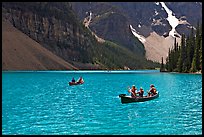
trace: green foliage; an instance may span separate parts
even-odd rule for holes
[[[201,73],[202,71],[202,35],[201,37],[200,50],[200,63]]]
[[[135,54],[127,49],[112,42],[108,41],[106,41],[106,42],[96,47],[98,48],[96,51],[100,52],[95,54],[94,63],[101,64],[107,68],[112,69],[124,69],[125,66],[131,69],[142,69],[154,67],[158,67],[158,65],[160,64],[149,61],[147,61],[144,57],[135,55]]]
[[[182,35],[180,47],[176,46],[178,45],[174,43],[174,49],[170,50],[169,51],[169,52],[166,64],[166,69],[171,72],[171,71],[184,72],[184,73],[202,71],[202,32],[201,30],[202,26],[203,25],[199,26],[199,22],[196,31],[196,35],[194,35],[194,31],[192,27],[191,35],[186,37],[188,38],[184,38],[187,36],[183,35]]]
[[[164,71],[164,67],[163,58],[162,56],[162,61],[160,69],[161,72]]]
[[[196,61],[194,57],[192,63],[191,67],[190,72],[196,72],[197,71],[196,66]]]

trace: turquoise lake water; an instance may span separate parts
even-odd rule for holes
[[[2,134],[41,135],[48,135],[52,134],[59,135],[85,135],[89,134],[96,135],[173,135],[193,135],[202,134],[202,74],[191,74],[161,73],[157,71],[94,71],[44,71],[42,72],[2,72]],[[138,88],[142,86],[146,92],[149,88],[149,84],[154,84],[160,94],[159,98],[145,102],[122,104],[118,95],[123,93],[128,94],[127,87],[134,84]],[[79,75],[83,77],[85,82],[83,85],[69,86],[68,83],[72,78],[78,79]]]

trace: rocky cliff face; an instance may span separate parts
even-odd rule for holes
[[[161,36],[169,31],[170,27],[171,27],[168,22],[166,18],[167,18],[167,13],[158,5],[153,2],[127,2],[129,3],[121,2],[113,2],[112,5],[116,6],[122,10],[125,14],[128,17],[129,21],[140,34],[146,37],[148,37],[150,33],[154,31]]]
[[[89,32],[84,31],[82,27],[78,23],[72,12],[69,7],[64,12],[63,4],[57,3],[53,4],[49,3],[43,3],[33,4],[35,6],[29,5],[24,5],[21,3],[16,3],[14,6],[9,3],[3,3],[3,12],[4,12],[3,16],[8,20],[17,28],[42,45],[48,49],[52,51],[57,55],[68,61],[73,60],[71,61],[76,61],[89,62],[90,60],[88,57],[84,59],[80,56],[83,54],[87,54],[86,49],[91,47],[90,45],[92,44],[89,36],[90,36]],[[46,13],[40,10],[48,11]],[[67,2],[67,6],[71,6],[68,4]],[[22,6],[28,7],[26,8]]]
[[[99,21],[97,21],[93,20],[93,22],[90,26],[91,30],[95,33],[100,37],[118,44],[132,51],[136,54],[143,56],[145,55],[145,51],[144,47],[140,41],[130,32],[130,27],[126,17],[124,15],[116,13],[105,13],[109,15],[101,15]],[[107,16],[105,18],[101,17],[103,16]]]
[[[131,41],[130,49],[132,48],[136,51],[138,51],[138,54],[132,51],[120,46],[121,43],[113,40],[117,38],[117,34],[108,40],[113,41],[111,42],[106,41],[102,43],[97,42],[97,40],[91,31],[82,24],[83,22],[78,20],[75,14],[72,9],[73,6],[67,2],[51,2],[30,2],[26,3],[18,2],[6,3],[2,3],[2,15],[3,19],[8,21],[16,28],[21,31],[47,49],[56,55],[73,64],[76,64],[79,69],[83,69],[80,64],[89,63],[85,66],[96,66],[101,69],[123,69],[124,67],[128,67],[132,69],[139,69],[143,68],[152,67],[155,65],[159,65],[146,60],[144,56],[144,46],[130,33],[127,34],[127,21],[125,20],[122,25],[126,25],[125,27],[125,31],[121,31],[124,35],[128,34],[126,42]],[[110,22],[107,27],[109,30],[113,26],[114,22]],[[114,14],[114,18],[118,16],[125,19],[123,15]],[[104,30],[103,35],[107,35],[112,36]],[[123,27],[118,22],[119,28]],[[114,30],[117,28],[113,28]],[[128,44],[125,45],[129,46]]]
[[[162,6],[161,3],[157,2],[88,2],[78,3],[72,2],[73,9],[74,9],[80,19],[83,20],[87,15],[87,13],[91,11],[95,17],[98,17],[97,20],[98,21],[99,16],[100,16],[105,13],[110,13],[110,12],[124,15],[127,19],[129,24],[130,24],[142,35],[146,37],[147,37],[151,34],[150,33],[154,31],[155,32],[161,36],[163,35],[167,35],[171,27],[167,19],[168,15]],[[188,22],[191,25],[196,26],[198,21],[202,22],[202,3],[200,2],[165,2],[168,8],[173,11],[173,13],[179,20]],[[189,30],[188,29],[189,26],[185,25],[185,29]],[[95,20],[93,18],[92,23],[94,24]],[[179,25],[177,28],[179,29]]]
[[[146,52],[141,52],[147,56],[145,57],[154,61],[161,62],[162,57],[166,58],[168,53],[168,49],[172,47],[175,37],[179,43],[181,34],[187,35],[191,32],[191,28],[196,26],[197,22],[202,20],[202,3],[198,2],[146,2],[88,2],[78,3],[72,2],[72,8],[77,14],[80,20],[83,21],[87,16],[91,16],[91,20],[89,24],[92,31],[93,31],[102,38],[110,40],[125,47],[129,49],[137,54],[143,50]],[[134,29],[136,34],[134,34],[138,39],[134,40],[132,37],[132,33],[130,29],[130,24]],[[140,45],[141,41],[144,47]],[[139,38],[140,42],[137,42]],[[166,49],[164,50],[158,50],[160,49]],[[140,39],[141,36],[143,40]],[[151,46],[156,45],[158,46]]]
[[[71,2],[73,9],[77,14],[80,20],[83,21],[86,17],[91,18],[91,21],[89,25],[90,29],[96,34],[100,37],[106,40],[108,40],[116,43],[132,51],[136,54],[143,56],[145,55],[145,50],[143,45],[138,39],[134,37],[130,30],[130,23],[127,17],[122,10],[110,3],[100,2],[81,2],[79,3]]]
[[[164,34],[169,31],[170,27],[169,22],[165,19],[167,18],[167,14],[161,7],[156,4],[152,2],[117,2],[103,3],[105,2],[92,3],[86,2],[88,3],[78,3],[72,2],[73,8],[77,14],[78,14],[79,18],[83,20],[87,15],[87,13],[91,11],[92,12],[94,17],[91,25],[96,23],[95,22],[95,21],[99,22],[100,18],[109,18],[106,20],[112,20],[116,23],[119,19],[115,21],[114,18],[110,18],[106,15],[112,14],[110,13],[115,13],[123,15],[126,18],[120,21],[124,21],[128,23],[130,25],[134,26],[135,29],[139,31],[140,34],[146,37],[149,36],[150,33],[154,31],[160,35],[162,36]],[[117,29],[126,29],[125,26],[121,27]],[[118,35],[123,35],[119,33],[118,33]],[[111,29],[108,31],[112,31]]]

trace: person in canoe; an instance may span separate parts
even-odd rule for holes
[[[144,91],[142,87],[140,87],[140,90],[136,93],[139,94],[140,97],[143,97]]]
[[[75,80],[73,76],[72,81],[74,84],[75,82]]]
[[[129,87],[128,92],[131,93],[131,97],[136,98],[136,93],[137,89],[134,84],[131,89]]]
[[[156,92],[156,89],[154,85],[152,83],[150,86],[150,89],[148,93],[149,96],[152,95],[158,94]]]
[[[80,77],[77,81],[77,83],[84,83],[84,81],[82,77]]]

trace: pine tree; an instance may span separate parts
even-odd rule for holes
[[[191,42],[189,36],[188,36],[186,40],[186,57],[187,55],[186,60],[186,65],[187,71],[186,69],[187,73],[190,69],[191,65],[191,54],[190,56],[191,50]]]
[[[197,26],[196,33],[196,45],[195,50],[196,54],[194,55],[196,59],[195,58],[196,64],[196,69],[199,70],[200,68],[200,55],[199,57],[200,43],[201,39],[200,34],[200,30],[199,21]]]
[[[169,53],[168,56],[166,59],[166,63],[165,67],[168,72],[169,70],[168,71],[169,63]]]
[[[188,53],[190,58],[190,62],[192,62],[194,54],[195,46],[195,39],[194,32],[194,28],[192,27],[191,33],[189,39],[189,53]]]
[[[176,38],[175,37],[174,44],[174,51],[178,50],[177,49],[176,45],[177,46]]]
[[[201,39],[199,23],[198,24],[196,30],[195,45],[193,59],[191,66],[191,70],[189,71],[194,72],[195,72],[199,70],[200,70],[200,47],[203,47],[199,45],[201,44]]]
[[[202,73],[202,25],[201,23],[200,32],[200,69]]]
[[[196,59],[194,57],[191,65],[190,73],[191,72],[196,72],[197,71],[196,66]]]
[[[186,35],[182,34],[181,42],[180,53],[178,61],[177,66],[179,72],[183,72],[183,69],[186,67],[182,65],[184,65],[185,56],[186,58],[186,55],[185,51],[186,53],[185,48],[185,36]]]
[[[177,65],[180,53],[180,46],[179,48],[178,43],[176,43],[175,56],[175,67],[173,71],[178,71]]]
[[[174,49],[172,51],[172,70],[173,72],[176,67],[177,62],[176,55],[176,39],[175,37],[174,45]]]
[[[160,72],[163,72],[164,70],[163,58],[162,56],[161,69],[160,67]]]
[[[172,72],[172,53],[169,47],[169,53],[168,62],[169,60],[168,65],[168,71]]]
[[[194,35],[194,30],[192,26],[191,34],[185,38],[186,36],[183,34],[182,34],[180,46],[179,47],[177,42],[176,44],[176,38],[174,42],[174,47],[171,51],[169,48],[168,56],[166,59],[166,64],[165,66],[168,71],[189,72],[195,72],[201,70],[202,73],[202,24],[200,27],[199,22],[196,29],[196,33]]]
[[[202,36],[201,36],[200,49],[200,67],[202,73]]]

